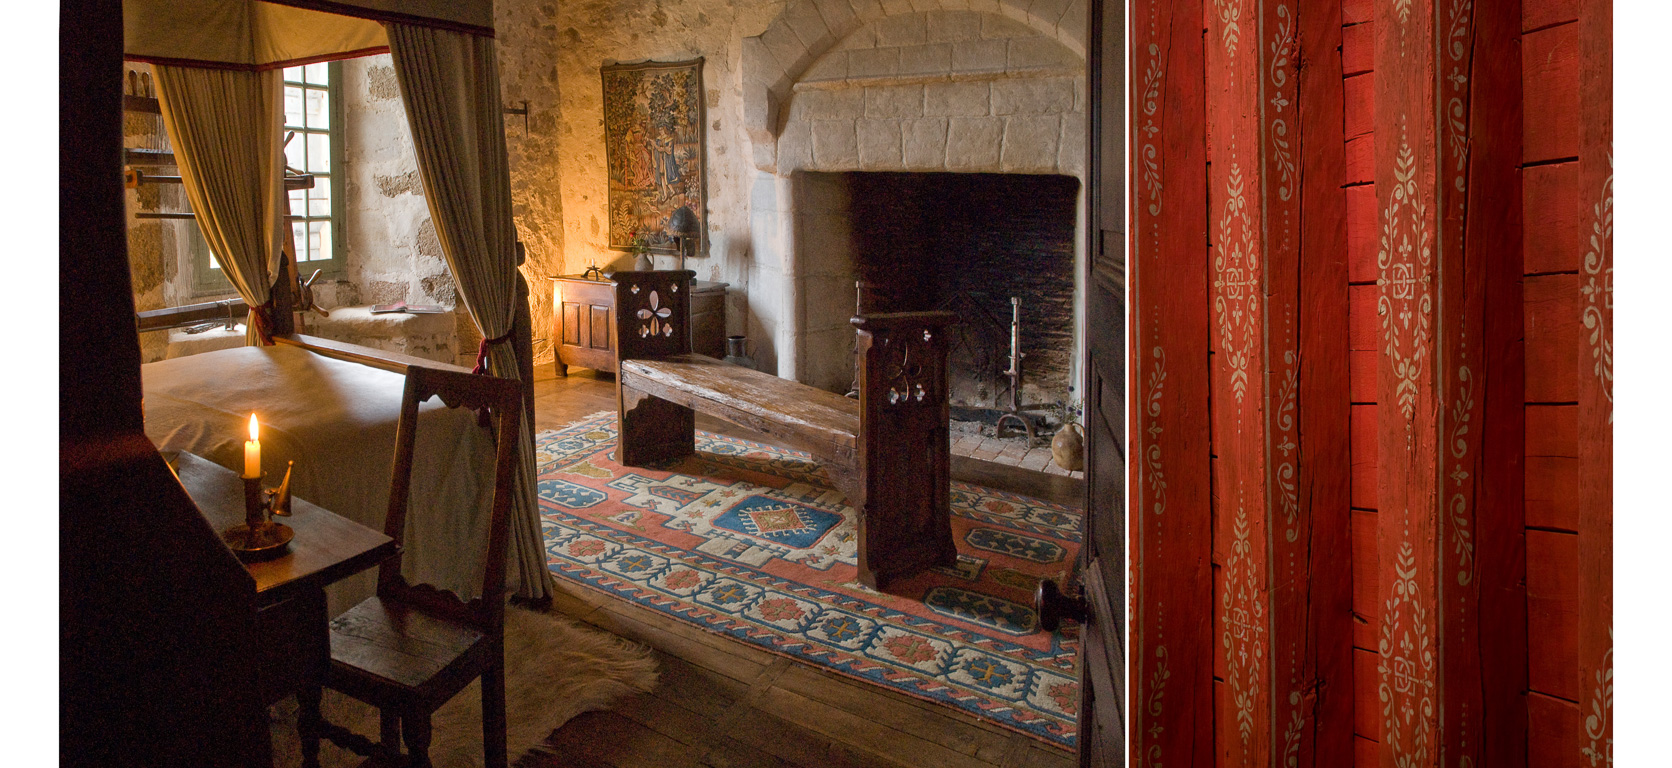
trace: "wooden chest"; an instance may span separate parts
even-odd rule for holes
[[[615,291],[613,281],[586,279],[579,275],[553,276],[553,305],[556,309],[553,330],[556,352],[556,372],[566,377],[569,365],[615,373],[615,346],[613,337]],[[691,321],[692,347],[696,353],[718,358],[725,356],[725,290],[727,282],[694,281],[692,285]]]

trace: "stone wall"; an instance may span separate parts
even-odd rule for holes
[[[687,261],[699,278],[728,282],[728,332],[751,337],[751,352],[762,358],[762,369],[772,370],[771,332],[754,322],[758,302],[776,299],[777,283],[761,292],[755,238],[750,229],[751,191],[754,177],[741,124],[742,99],[738,73],[741,39],[760,33],[783,7],[782,2],[732,3],[713,0],[596,0],[565,3],[503,0],[495,5],[501,32],[500,60],[506,101],[528,99],[535,124],[543,113],[555,120],[556,142],[540,139],[541,152],[512,150],[513,184],[532,187],[536,180],[560,188],[562,237],[540,245],[561,249],[561,272],[577,273],[594,263],[605,268],[631,268],[631,256],[607,249],[607,172],[602,120],[601,66],[608,63],[704,59],[703,86],[706,116],[707,212],[700,212],[706,228],[708,255]],[[536,75],[547,52],[553,52],[560,100],[537,101],[529,91],[512,88],[513,67],[524,82]],[[529,19],[541,25],[538,35],[506,27],[507,19]],[[528,195],[529,215],[551,215],[531,208],[548,199],[543,188],[540,196]],[[657,256],[657,268],[672,268],[674,257]],[[507,128],[515,148],[518,129],[514,121]],[[536,313],[550,296],[535,298]],[[527,226],[524,219],[519,198],[519,228]],[[536,320],[536,335],[548,333]],[[549,293],[549,284],[531,287]]]

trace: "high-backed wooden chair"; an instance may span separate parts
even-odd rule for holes
[[[325,726],[325,736],[357,753],[388,758],[397,754],[403,733],[410,765],[427,767],[431,714],[477,677],[482,677],[485,764],[491,768],[507,765],[503,645],[505,555],[522,400],[521,384],[508,379],[413,367],[408,372],[400,417],[385,534],[402,542],[411,480],[419,404],[436,395],[449,407],[487,408],[494,418],[497,449],[495,484],[481,596],[466,603],[455,594],[424,584],[410,585],[402,575],[400,554],[381,563],[376,593],[331,622],[331,666],[327,686],[380,708],[381,721],[379,745],[336,726]]]

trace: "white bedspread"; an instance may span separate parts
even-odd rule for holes
[[[262,462],[269,486],[276,486],[289,460],[296,460],[292,484],[293,495],[381,531],[388,504],[396,428],[405,379],[400,374],[322,356],[300,348],[282,345],[228,349],[143,365],[145,431],[159,449],[187,451],[239,472],[252,411],[261,421]],[[479,593],[486,527],[492,493],[493,442],[472,411],[447,408],[434,398],[420,407],[403,568],[410,581],[435,584],[469,598]],[[330,592],[333,616],[372,593],[375,569],[340,584]]]

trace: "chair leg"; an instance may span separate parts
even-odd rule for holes
[[[401,732],[399,715],[391,709],[384,708],[379,710],[380,728],[380,744],[388,751],[392,753],[398,753],[400,749]]]
[[[408,768],[433,768],[428,754],[431,738],[431,730],[430,713],[426,712],[409,711],[401,714],[401,726],[408,752]]]
[[[298,728],[303,768],[318,768],[322,725],[321,704],[323,690],[320,686],[304,685],[297,695],[299,707],[298,718]]]
[[[502,663],[494,665],[483,673],[481,680],[484,759],[486,768],[504,768],[508,765],[507,746],[507,732],[504,670]]]

